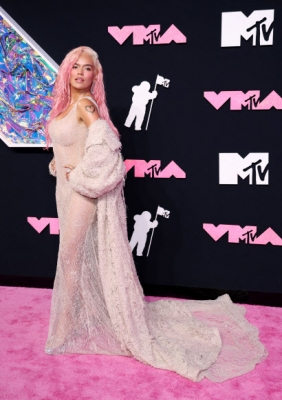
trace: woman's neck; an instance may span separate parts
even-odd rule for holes
[[[76,90],[72,88],[71,89],[71,93],[70,104],[72,104],[78,101],[82,98],[86,96],[91,96],[91,92],[87,89],[88,90]]]

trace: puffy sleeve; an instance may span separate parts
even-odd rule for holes
[[[88,129],[88,135],[85,146],[85,153],[83,158],[79,164],[73,169],[69,175],[69,181],[72,188],[82,195],[92,198],[96,198],[113,189],[122,181],[126,173],[124,162],[120,151],[121,145],[120,141],[105,120],[99,119],[91,124]]]

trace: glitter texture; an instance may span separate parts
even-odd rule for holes
[[[0,134],[1,138],[7,145],[13,147],[45,146],[44,127],[51,108],[51,95],[55,81],[56,73],[53,67],[47,63],[41,55],[29,45],[19,33],[0,15],[0,122]]]

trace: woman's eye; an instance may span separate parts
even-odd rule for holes
[[[73,69],[78,67],[75,65],[74,64]]]

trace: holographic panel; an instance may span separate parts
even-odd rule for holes
[[[57,65],[8,15],[0,6],[0,138],[10,147],[45,147],[44,127],[51,108],[51,95],[56,77]]]

